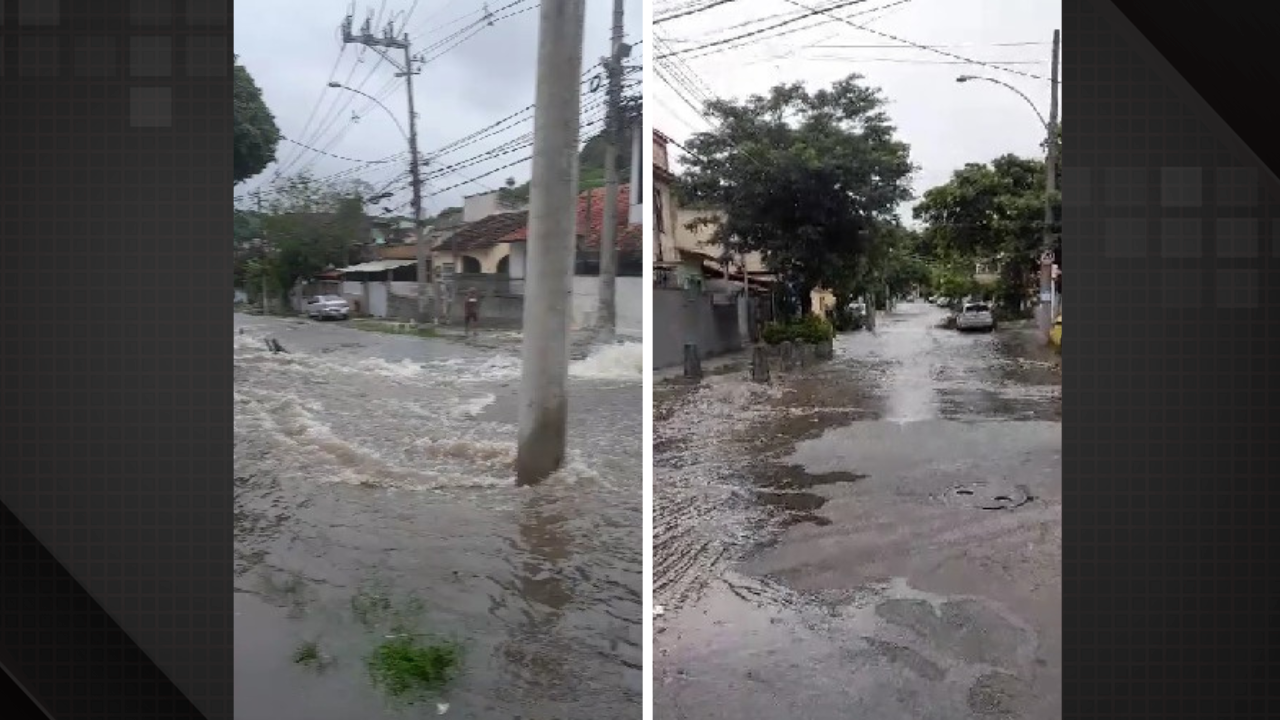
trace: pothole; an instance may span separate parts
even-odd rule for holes
[[[1034,499],[1026,485],[1003,486],[998,484],[978,483],[971,483],[952,488],[943,499],[948,502],[984,510],[1011,510],[1022,506]]]

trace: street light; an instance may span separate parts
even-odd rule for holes
[[[956,82],[961,84],[972,81],[983,81],[993,83],[1004,87],[1015,93],[1020,97],[1033,109],[1045,130],[1051,134],[1050,123],[1045,118],[1034,102],[1024,93],[1014,86],[998,79],[984,76],[962,75],[956,78]]]
[[[984,76],[962,75],[956,78],[957,84],[979,80],[1002,86],[1018,95],[1034,110],[1046,134],[1045,148],[1046,152],[1045,167],[1045,200],[1042,251],[1040,259],[1040,295],[1037,315],[1039,330],[1046,343],[1049,339],[1055,300],[1053,272],[1054,240],[1053,227],[1054,218],[1053,207],[1053,196],[1056,190],[1056,175],[1058,162],[1057,131],[1058,107],[1058,63],[1060,43],[1060,33],[1056,29],[1053,37],[1051,91],[1049,119],[1045,119],[1034,102],[1022,91],[1010,84],[998,79]]]
[[[346,86],[340,82],[332,81],[328,83],[328,87],[333,88],[346,90],[366,97],[384,110],[392,120],[403,137],[407,140],[408,135],[394,113],[376,98],[360,90]]]

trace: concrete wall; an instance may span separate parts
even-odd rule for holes
[[[692,322],[695,326],[693,335],[697,341],[701,357],[705,359],[740,350],[746,345],[740,330],[739,316],[742,310],[742,302],[730,305],[713,305],[711,293],[702,293],[694,297],[684,290],[654,287],[653,300],[653,333],[652,344],[655,369],[677,366],[683,362],[684,345],[687,337],[686,330]]]
[[[494,328],[518,328],[522,324],[523,314],[523,298],[509,295],[490,295],[482,298],[480,306],[481,327]],[[416,318],[418,311],[417,298],[391,294],[388,298],[388,318],[407,322]],[[465,318],[463,304],[460,300],[450,306],[448,320],[450,324],[460,326]],[[428,304],[430,318],[435,318],[434,301]]]
[[[490,248],[460,252],[459,255],[464,258],[470,257],[476,260],[480,265],[481,273],[496,273],[502,260],[510,254],[510,243],[501,243]],[[438,268],[445,264],[454,264],[453,253],[446,249],[433,252],[432,257],[433,266]]]
[[[639,339],[643,332],[643,278],[633,277],[616,277],[615,295],[616,327],[618,334]],[[571,310],[571,323],[574,328],[588,327],[594,323],[598,313],[599,295],[599,276],[574,276],[573,281],[573,290]]]
[[[508,243],[510,249],[508,273],[510,278],[514,280],[523,279],[525,275],[527,242]]]
[[[463,223],[470,223],[498,213],[522,209],[523,205],[515,204],[509,204],[501,201],[499,191],[491,191],[465,197],[463,208]]]

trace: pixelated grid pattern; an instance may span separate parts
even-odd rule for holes
[[[231,173],[231,5],[225,0],[0,0],[0,74],[5,78],[0,110],[0,237],[6,238],[0,269],[0,296],[6,300],[0,383],[6,417],[0,442],[5,459],[0,498],[14,514],[2,526],[6,550],[26,543],[22,522],[71,573],[29,548],[0,570],[5,586],[42,587],[50,605],[8,603],[0,612],[0,661],[57,717],[232,717],[231,348],[231,317],[223,300],[230,282],[229,254]],[[83,660],[74,678],[56,664],[58,643]],[[84,297],[107,301],[112,311],[95,317],[85,313]],[[68,303],[58,288],[70,288],[78,300]]]
[[[1230,618],[1205,618],[1216,574],[1253,573],[1241,564],[1257,551],[1222,544],[1222,533],[1246,509],[1270,499],[1248,491],[1231,476],[1234,452],[1247,442],[1254,453],[1270,428],[1249,429],[1248,397],[1270,359],[1257,353],[1257,338],[1275,307],[1275,258],[1280,256],[1280,197],[1268,176],[1216,138],[1191,105],[1146,64],[1148,60],[1109,4],[1092,0],[1065,0],[1063,16],[1064,196],[1064,299],[1071,321],[1064,347],[1064,597],[1064,718],[1166,717],[1212,714],[1179,699],[1204,690],[1181,683],[1183,673],[1210,676],[1227,697],[1268,692],[1227,678],[1248,677],[1265,636],[1231,668],[1204,665],[1205,650],[1241,641]],[[1256,595],[1237,600],[1266,608],[1269,591],[1259,585]]]

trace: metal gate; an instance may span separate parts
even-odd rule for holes
[[[386,283],[380,282],[372,282],[368,284],[369,292],[369,312],[373,317],[382,318],[387,317],[388,311],[388,287]]]

